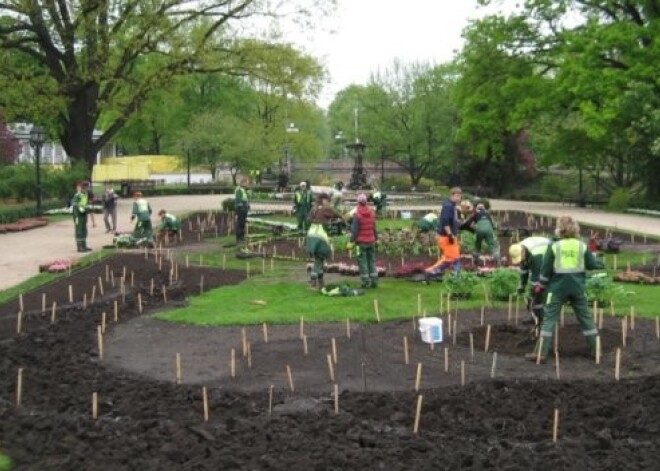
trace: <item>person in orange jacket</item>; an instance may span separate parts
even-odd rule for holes
[[[460,269],[460,245],[458,238],[461,222],[458,212],[458,207],[462,198],[462,191],[460,187],[455,187],[450,190],[450,197],[442,205],[437,228],[438,235],[437,239],[437,243],[439,251],[439,256],[436,263],[425,269],[425,274],[428,281],[432,279],[440,277],[447,269],[453,266],[454,271],[458,272]]]

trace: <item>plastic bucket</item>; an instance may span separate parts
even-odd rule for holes
[[[426,343],[439,343],[443,341],[443,323],[441,319],[436,317],[428,317],[419,319],[419,329],[421,336],[422,341]]]
[[[412,217],[412,212],[410,211],[400,211],[401,219],[408,220],[410,220]]]

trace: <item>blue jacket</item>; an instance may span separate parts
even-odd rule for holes
[[[453,235],[458,235],[460,225],[460,221],[458,217],[456,205],[453,201],[449,200],[442,203],[440,214],[438,221],[437,231],[439,235],[446,236],[444,229],[447,226],[451,227]]]

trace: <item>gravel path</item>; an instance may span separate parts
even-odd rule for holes
[[[66,259],[77,258],[73,233],[73,224],[71,219],[65,219],[41,228],[21,233],[10,233],[0,235],[1,246],[0,271],[3,275],[0,279],[0,290],[9,288],[37,274],[39,264],[58,259]],[[618,228],[618,229],[660,236],[660,219],[638,215],[617,214],[589,208],[577,208],[556,203],[532,203],[502,200],[491,200],[492,207],[497,210],[518,210],[553,216],[572,214],[581,222]],[[162,208],[179,215],[190,211],[218,209],[226,195],[202,195],[200,196],[177,196],[149,198],[154,214],[154,221],[158,211]],[[95,215],[96,228],[89,224],[88,246],[96,249],[111,243],[111,236],[105,233],[102,215]],[[132,204],[132,199],[119,200],[118,213],[118,230],[123,231],[131,231],[130,215]],[[415,205],[412,209],[432,209],[437,205]],[[290,203],[283,203],[281,208],[290,208]],[[260,209],[259,203],[254,203],[252,209]]]

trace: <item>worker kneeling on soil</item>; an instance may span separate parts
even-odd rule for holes
[[[153,229],[151,220],[152,210],[147,200],[142,197],[142,193],[138,191],[134,193],[134,201],[132,211],[131,221],[137,219],[133,233],[133,237],[138,241],[144,239],[151,242],[153,239]]]
[[[538,294],[547,288],[548,292],[539,340],[533,353],[527,354],[526,358],[535,360],[540,349],[541,362],[546,359],[553,344],[553,336],[558,315],[563,305],[569,303],[573,309],[592,354],[595,352],[598,331],[590,314],[585,290],[586,280],[586,270],[603,269],[605,265],[589,251],[587,245],[579,239],[579,224],[569,216],[563,216],[558,219],[555,235],[558,240],[550,245],[545,253],[539,279],[540,283],[534,289]]]
[[[545,299],[545,290],[539,290],[537,293],[536,287],[540,285],[539,278],[544,256],[548,248],[552,241],[546,237],[534,236],[525,239],[519,243],[511,245],[509,251],[510,261],[512,265],[519,265],[520,273],[520,282],[518,288],[518,294],[523,296],[529,281],[530,287],[527,306],[531,313],[533,321],[537,329],[537,334],[543,319]]]
[[[312,210],[309,217],[310,223],[310,227],[307,234],[306,243],[306,249],[309,254],[314,257],[314,263],[310,275],[310,289],[316,289],[323,288],[324,282],[323,278],[325,261],[331,252],[328,234],[326,228],[334,219],[341,218],[341,214],[329,205],[329,196],[325,194],[320,194],[317,198],[316,206]]]
[[[158,231],[158,235],[159,239],[166,237],[171,239],[177,237],[180,231],[181,226],[181,222],[176,216],[166,212],[163,208],[158,214],[161,219],[161,224]]]
[[[359,194],[357,199],[358,205],[351,224],[351,241],[346,248],[352,249],[355,243],[358,245],[359,252],[357,257],[359,270],[363,288],[377,288],[378,284],[378,273],[375,264],[375,245],[377,241],[376,215],[372,209],[367,205],[367,196],[364,194]]]
[[[424,233],[429,232],[435,229],[437,225],[438,217],[437,213],[429,213],[424,216],[418,220],[417,225],[418,230]]]

